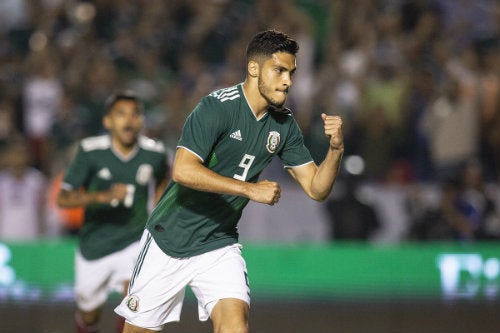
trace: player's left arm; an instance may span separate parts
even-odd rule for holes
[[[330,193],[339,171],[341,161],[344,150],[342,127],[342,119],[338,116],[328,116],[322,113],[321,117],[323,118],[325,135],[329,138],[329,148],[325,158],[322,163],[318,166],[314,163],[309,163],[302,166],[287,169],[292,176],[301,186],[307,195],[313,199],[318,201],[322,201],[326,199]]]
[[[171,178],[170,168],[170,164],[168,163],[167,163],[165,173],[163,178],[157,180],[156,183],[154,199],[154,204],[158,203],[158,202],[166,188]]]

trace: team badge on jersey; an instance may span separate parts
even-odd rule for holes
[[[145,185],[152,179],[153,173],[153,168],[151,165],[147,164],[144,164],[140,165],[137,171],[136,178],[137,183],[141,185]]]
[[[279,133],[276,131],[270,131],[267,140],[266,148],[270,153],[274,153],[279,145],[280,141],[280,133]]]
[[[127,307],[132,311],[135,312],[138,310],[139,304],[139,298],[135,295],[130,295],[126,302]]]

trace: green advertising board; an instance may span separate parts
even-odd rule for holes
[[[335,243],[331,244],[286,244],[278,245],[244,244],[243,254],[247,262],[253,298],[322,299],[351,299],[438,298],[495,299],[499,297],[500,266],[500,245],[492,243],[459,244],[455,243],[409,243],[391,246],[376,246],[365,243]],[[42,240],[37,242],[19,243],[0,243],[0,300],[72,300],[73,270],[73,259],[76,244],[74,240]]]
[[[262,296],[276,294],[284,296],[342,298],[469,298],[498,298],[500,262],[500,246],[496,244],[486,244],[464,245],[445,243],[423,244],[406,244],[391,246],[374,246],[363,243],[344,243],[332,245],[262,246],[246,246],[244,253],[247,260],[253,293]]]

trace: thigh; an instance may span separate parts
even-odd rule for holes
[[[211,318],[213,323],[214,331],[216,333],[223,331],[238,332],[248,332],[248,327],[249,305],[245,301],[238,299],[228,298],[226,299],[222,299],[217,302],[212,311]]]
[[[137,262],[131,277],[128,293],[121,303],[114,311],[124,317],[128,323],[140,327],[160,331],[165,323],[179,320],[185,293],[185,288],[193,274],[185,261],[167,256],[156,244],[149,233],[145,232],[141,244]]]
[[[112,268],[104,258],[93,260],[86,260],[78,250],[75,256],[75,286],[76,302],[80,310],[87,312],[97,309],[106,301],[109,291],[108,285],[107,283],[111,274]]]
[[[196,260],[195,265],[200,269],[190,284],[190,286],[198,301],[199,317],[200,320],[207,320],[211,315],[212,310],[219,300],[226,299],[234,299],[243,301],[248,307],[250,303],[250,293],[245,262],[241,254],[241,245],[237,244],[207,253],[194,258]]]
[[[111,290],[116,291],[122,294],[125,291],[124,286],[128,285],[134,266],[137,257],[137,253],[139,246],[139,242],[135,242],[122,250],[110,255],[110,259],[113,269],[108,283]]]

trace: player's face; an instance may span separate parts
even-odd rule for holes
[[[105,127],[108,129],[113,139],[117,140],[122,146],[132,146],[136,143],[138,135],[142,129],[144,118],[141,110],[136,102],[128,100],[118,100],[113,106],[104,120]]]
[[[296,57],[291,54],[283,52],[277,52],[272,55],[271,58],[267,59],[261,66],[258,81],[258,85],[259,91],[262,97],[267,100],[268,103],[279,107],[285,103],[288,91],[292,84],[292,77],[296,70]]]

